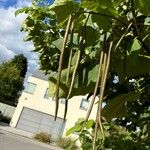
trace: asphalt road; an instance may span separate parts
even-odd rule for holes
[[[52,146],[38,142],[31,139],[26,138],[21,136],[18,136],[18,135],[3,131],[4,130],[0,130],[0,150],[61,150],[58,147]]]

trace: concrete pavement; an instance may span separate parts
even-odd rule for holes
[[[12,133],[26,137],[31,138],[33,138],[33,134],[32,133],[21,130],[11,127],[7,124],[2,122],[0,122],[0,130],[2,130]]]
[[[33,134],[28,134],[30,133],[26,132],[10,127],[6,124],[0,123],[0,150],[62,150],[62,149],[58,147],[54,144],[52,142],[52,145],[46,144],[36,141],[33,139],[31,138],[33,138]],[[21,135],[22,134],[24,135]]]

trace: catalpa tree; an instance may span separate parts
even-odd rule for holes
[[[59,107],[59,98],[66,98],[64,118],[66,118],[68,104],[68,100],[72,97],[78,95],[83,95],[90,93],[88,97],[92,96],[90,107],[84,120],[79,120],[74,127],[69,130],[67,134],[78,132],[83,149],[87,149],[119,148],[124,148],[126,143],[132,149],[140,147],[145,149],[149,148],[149,133],[148,129],[150,128],[148,119],[150,115],[149,88],[150,58],[150,29],[149,31],[150,23],[150,6],[148,0],[83,0],[79,1],[73,0],[55,0],[53,4],[50,4],[45,1],[41,1],[35,0],[31,7],[26,7],[16,12],[16,14],[22,13],[26,13],[27,17],[22,25],[21,30],[29,33],[25,40],[29,40],[33,41],[35,49],[40,55],[39,59],[41,64],[41,69],[50,75],[49,82],[49,96],[55,96],[56,102],[56,109],[55,116],[56,118]],[[89,120],[90,113],[95,103],[97,106],[96,120]],[[130,131],[137,131],[137,126],[139,129],[139,134],[132,135]],[[99,98],[98,102],[94,102],[97,94]],[[103,101],[106,105],[103,109],[102,106]],[[92,134],[87,130],[92,128]],[[114,141],[118,139],[123,140],[119,142]],[[118,78],[115,83],[113,79]],[[50,74],[55,71],[55,75]],[[117,139],[113,138],[117,135]],[[119,124],[121,127],[121,134]]]

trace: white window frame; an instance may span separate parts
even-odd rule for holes
[[[66,100],[65,98],[61,98],[60,101],[62,104],[65,104]]]
[[[80,109],[87,111],[86,110],[88,109],[89,105],[89,101],[87,99],[83,98],[82,99],[80,105]],[[85,107],[83,104],[85,103],[87,103]]]
[[[44,97],[45,99],[49,99],[48,91],[48,87],[45,92]]]
[[[27,82],[26,86],[25,87],[24,92],[31,93],[29,94],[34,94],[35,90],[37,85],[36,84],[31,82]],[[31,92],[30,90],[31,89],[29,89],[31,85],[34,86]]]

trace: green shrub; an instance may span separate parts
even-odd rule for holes
[[[74,150],[78,150],[79,148],[74,142],[74,140],[70,138],[60,138],[57,143],[58,145],[59,146],[64,149],[65,149],[69,150],[67,149],[71,150],[69,149]]]
[[[50,143],[51,141],[51,135],[46,133],[47,132],[42,132],[38,133],[34,135],[34,139],[35,139],[41,142],[46,143]]]

